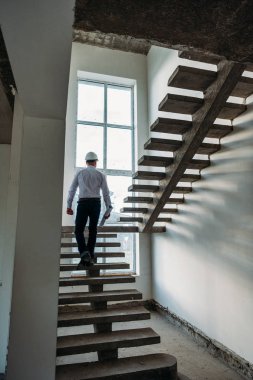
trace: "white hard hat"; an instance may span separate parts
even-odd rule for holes
[[[85,157],[85,160],[88,161],[97,161],[98,159],[98,157],[96,153],[92,152],[88,152]]]

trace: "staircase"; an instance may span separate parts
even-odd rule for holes
[[[151,136],[144,146],[147,153],[138,160],[138,170],[133,176],[133,184],[128,188],[130,195],[124,199],[126,206],[120,211],[127,214],[119,219],[122,223],[134,223],[130,225],[110,225],[99,228],[99,237],[106,239],[115,239],[118,233],[134,233],[143,232],[160,233],[166,230],[164,223],[170,223],[174,215],[180,211],[178,207],[185,202],[185,194],[192,192],[192,183],[201,179],[201,171],[210,165],[210,156],[220,150],[221,139],[233,130],[232,121],[246,110],[245,98],[253,93],[253,80],[244,73],[245,65],[238,63],[221,61],[217,63],[217,70],[207,70],[179,65],[168,81],[168,86],[183,90],[183,96],[169,92],[160,102],[159,111],[170,112],[178,114],[177,118],[159,117],[150,127]],[[70,273],[76,266],[71,259],[78,258],[80,254],[72,252],[61,252],[58,328],[62,327],[71,332],[57,338],[57,358],[69,356],[68,364],[57,363],[56,372],[56,380],[114,379],[163,380],[186,380],[185,376],[177,374],[177,361],[173,356],[156,353],[146,355],[127,357],[120,357],[118,349],[158,344],[161,338],[150,328],[143,327],[120,330],[113,329],[113,323],[121,322],[142,321],[150,318],[150,314],[141,304],[142,294],[137,290],[130,288],[122,288],[122,284],[134,284],[135,277],[122,271],[130,269],[126,262],[106,262],[112,258],[123,258],[125,254],[119,250],[96,253],[97,263],[78,277],[70,277]],[[96,352],[98,360],[94,362],[83,362],[76,355]],[[97,247],[112,248],[120,248],[120,242],[106,240],[97,243]],[[63,227],[62,238],[73,238],[73,227]],[[81,334],[72,334],[70,328],[77,326],[84,326]],[[76,243],[62,242],[63,249],[76,247]],[[241,101],[235,103],[228,100],[229,96],[240,97]],[[185,96],[188,90],[199,92],[198,96]],[[93,325],[94,333],[85,331],[86,325]],[[191,116],[191,120],[182,120],[180,114]],[[104,289],[106,285],[113,285],[113,289],[109,290]],[[80,290],[80,286],[88,286],[88,291]]]
[[[121,322],[140,321],[150,319],[150,314],[143,306],[141,301],[142,295],[138,290],[130,288],[122,288],[122,284],[132,284],[136,281],[134,276],[119,270],[129,270],[129,264],[122,262],[110,262],[110,258],[123,258],[126,254],[120,250],[120,243],[114,240],[106,240],[117,238],[117,233],[113,232],[120,227],[128,232],[129,228],[125,226],[112,226],[99,228],[98,238],[103,238],[104,242],[97,242],[96,247],[103,247],[107,251],[95,253],[96,263],[86,271],[80,272],[75,272],[78,277],[71,277],[70,272],[76,270],[76,264],[72,264],[72,259],[79,258],[79,254],[75,252],[61,252],[60,273],[59,287],[60,285],[59,302],[58,328],[65,328],[64,335],[59,335],[57,339],[57,360],[68,357],[68,364],[57,364],[56,369],[56,380],[121,379],[183,380],[187,378],[177,374],[177,359],[170,355],[157,353],[119,358],[119,349],[156,344],[160,343],[160,337],[150,328],[144,327],[132,328],[121,330],[113,329],[113,323]],[[82,362],[76,355],[95,352],[99,360],[91,362]],[[62,238],[73,238],[73,227],[65,227],[62,233]],[[62,250],[76,247],[76,243],[62,241]],[[71,328],[83,326],[82,333],[71,333]],[[93,325],[94,333],[85,331],[87,325]],[[104,290],[105,286],[110,284],[114,286],[112,290]],[[80,286],[88,286],[88,291],[80,290]],[[120,251],[108,250],[113,247]],[[111,232],[106,232],[110,228]]]
[[[151,232],[152,228],[163,223],[170,223],[173,217],[178,211],[178,206],[184,202],[184,195],[192,191],[192,183],[201,179],[201,170],[210,165],[210,156],[218,151],[221,146],[221,139],[233,130],[232,121],[246,110],[245,100],[253,91],[253,79],[244,72],[245,66],[239,63],[221,61],[217,62],[217,71],[214,71],[179,65],[168,80],[168,93],[161,101],[159,105],[159,111],[169,112],[177,114],[176,118],[170,118],[158,117],[150,128],[151,138],[143,145],[147,153],[138,160],[138,170],[133,176],[133,183],[127,190],[132,194],[123,200],[128,206],[122,208],[120,212],[128,214],[119,219],[123,222],[136,222],[140,232]],[[189,91],[198,91],[198,96],[188,96]],[[237,103],[231,102],[229,96],[238,97]],[[179,89],[182,94],[173,94],[173,88]],[[187,116],[191,121],[182,120],[182,114]]]

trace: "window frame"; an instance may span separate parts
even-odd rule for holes
[[[78,102],[77,100],[76,112],[75,139],[75,169],[80,170],[84,168],[84,166],[81,167],[76,165],[77,153],[77,128],[78,124],[82,125],[86,125],[104,128],[103,133],[104,142],[103,155],[103,168],[98,168],[104,175],[115,176],[126,176],[131,178],[135,170],[135,155],[136,151],[135,146],[136,142],[135,131],[135,101],[134,97],[135,93],[135,85],[130,85],[108,81],[89,79],[81,78],[77,78],[77,98],[78,100],[78,89],[79,83],[95,83],[104,85],[104,123],[96,122],[91,122],[82,120],[78,120]],[[107,169],[107,128],[114,128],[131,130],[131,145],[132,161],[131,170],[127,170]],[[131,125],[129,126],[124,125],[114,124],[107,123],[107,94],[108,86],[113,86],[118,87],[129,88],[131,91]],[[137,258],[137,241],[135,233],[133,239],[133,255],[132,270],[121,270],[118,272],[132,273],[136,274],[137,268],[136,260]]]
[[[76,115],[75,154],[75,169],[82,169],[84,166],[81,167],[76,165],[77,151],[77,125],[86,125],[103,128],[103,137],[104,141],[103,154],[103,168],[98,168],[102,173],[106,175],[125,176],[131,177],[134,172],[135,168],[135,126],[134,119],[135,121],[134,98],[134,85],[128,85],[111,82],[107,81],[103,81],[87,79],[82,79],[78,78],[77,83],[77,99],[78,97],[78,87],[79,83],[91,83],[102,84],[104,87],[104,123],[86,121],[82,120],[78,120],[78,111],[76,107]],[[131,131],[131,151],[132,157],[131,170],[126,170],[108,169],[107,166],[107,137],[108,133],[107,132],[108,128],[126,129]],[[131,125],[129,126],[125,125],[113,124],[107,122],[107,98],[108,86],[112,86],[126,88],[130,89],[131,93]]]

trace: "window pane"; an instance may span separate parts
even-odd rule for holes
[[[122,87],[114,86],[108,86],[107,97],[107,122],[110,124],[123,125],[130,126],[132,125],[131,118],[131,89]]]
[[[125,206],[124,201],[123,203],[124,198],[128,195],[128,188],[132,183],[132,179],[131,177],[123,176],[111,176],[107,175],[107,181],[110,192],[110,194],[112,202],[113,209],[110,217],[107,222],[107,223],[111,223],[113,224],[119,222],[120,215],[124,216],[122,215],[124,214],[120,214],[120,209]],[[102,213],[104,210],[104,205],[103,208]],[[104,204],[104,202],[101,203]]]
[[[78,85],[78,120],[96,122],[104,122],[104,85],[102,84],[93,83],[79,82]]]
[[[111,128],[108,127],[107,132],[107,168],[109,169],[128,170],[132,170],[132,131],[127,129]]]
[[[103,133],[104,129],[103,127],[99,127],[79,124],[77,125],[76,152],[76,167],[82,167],[86,166],[85,159],[86,152],[93,151],[97,153],[99,159],[97,167],[102,169],[103,165]]]

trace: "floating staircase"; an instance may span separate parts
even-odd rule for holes
[[[151,136],[143,146],[147,153],[138,159],[138,169],[133,175],[133,183],[127,190],[133,194],[125,198],[124,202],[133,206],[122,207],[121,212],[128,214],[119,220],[137,223],[140,232],[150,232],[154,226],[160,226],[161,222],[170,223],[180,204],[184,203],[184,195],[192,191],[192,183],[201,179],[201,171],[210,165],[210,156],[221,149],[221,139],[233,130],[232,121],[246,110],[245,98],[253,93],[253,78],[247,77],[244,71],[245,65],[226,61],[216,62],[217,70],[201,69],[184,65],[179,65],[168,80],[168,92],[158,105],[158,111],[168,112],[178,114],[176,118],[158,117],[150,128]],[[174,94],[171,88],[178,89],[184,94]],[[229,96],[240,98],[236,104]],[[189,91],[198,91],[193,96],[189,96]],[[187,115],[190,120],[182,120],[182,115]],[[181,53],[182,57],[191,58],[188,56]],[[166,203],[174,206],[166,208]],[[196,154],[203,155],[200,159]],[[168,214],[165,219],[164,213]]]
[[[125,256],[124,252],[118,252],[108,251],[95,253],[96,263],[85,271],[79,272],[73,272],[72,278],[70,272],[75,271],[77,263],[73,264],[73,259],[79,258],[79,253],[71,251],[66,253],[66,248],[76,248],[76,242],[65,242],[66,237],[73,239],[73,228],[69,227],[63,229],[62,236],[62,247],[60,267],[58,329],[64,329],[64,333],[60,333],[57,339],[57,353],[56,380],[81,380],[96,379],[107,380],[119,379],[172,380],[187,379],[177,373],[177,363],[176,358],[170,355],[157,353],[127,357],[119,357],[119,349],[128,348],[161,343],[159,335],[149,327],[127,328],[121,329],[113,328],[113,323],[150,320],[150,314],[141,304],[142,295],[137,289],[121,289],[122,284],[132,284],[136,281],[134,276],[126,272],[129,268],[129,264],[124,262],[106,262],[112,257],[116,258]],[[106,249],[113,247],[119,247],[120,243],[113,241],[108,241],[107,237],[115,238],[118,234],[102,232],[99,236],[104,238],[105,242],[98,242],[96,246]],[[97,353],[97,361],[90,362],[82,360],[83,354]],[[105,290],[104,287],[109,284],[114,286],[113,290]],[[93,325],[94,332],[87,331],[87,325]],[[79,332],[74,334],[72,328],[79,328]],[[88,291],[79,287],[88,285]],[[64,357],[68,361],[61,362]]]

